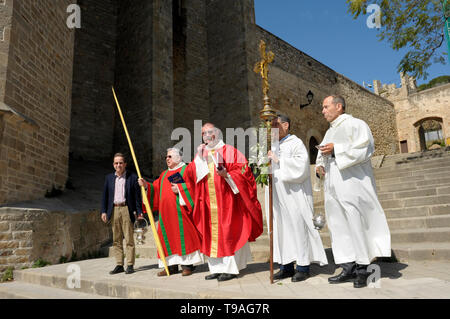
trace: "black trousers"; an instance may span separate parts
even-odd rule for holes
[[[346,275],[347,274],[366,275],[367,275],[367,269],[368,265],[361,265],[354,262],[349,262],[347,263],[339,264],[343,269]]]

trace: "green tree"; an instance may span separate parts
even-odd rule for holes
[[[371,4],[377,4],[381,9],[381,27],[377,38],[381,41],[386,39],[394,50],[399,50],[403,48],[408,48],[409,50],[402,59],[397,67],[397,71],[407,73],[418,79],[421,78],[426,79],[429,74],[425,71],[434,63],[446,64],[446,50],[440,50],[445,42],[444,27],[443,0],[346,0],[348,7],[348,12],[356,19],[362,14],[367,14],[367,7]]]

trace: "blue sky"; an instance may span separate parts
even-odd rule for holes
[[[406,51],[395,51],[391,49],[387,41],[379,41],[377,37],[377,29],[368,29],[366,22],[369,15],[361,16],[355,20],[347,11],[347,5],[345,0],[325,0],[321,1],[303,0],[255,0],[256,23],[260,26],[317,60],[361,85],[364,81],[371,84],[375,78],[385,83],[395,83],[400,86],[400,77],[396,70],[398,64]],[[425,80],[417,80],[418,85],[425,83],[438,76],[445,75],[450,75],[450,65],[434,64],[428,69],[429,77]],[[446,46],[442,46],[442,50],[447,50]]]

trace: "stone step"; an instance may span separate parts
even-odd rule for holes
[[[434,187],[428,188],[424,188],[412,190],[406,190],[394,192],[395,191],[387,192],[379,192],[378,195],[379,200],[402,199],[416,197],[430,196],[437,195],[450,195],[450,185],[445,185],[443,186]]]
[[[437,228],[425,228],[409,229],[395,230],[391,231],[391,239],[392,245],[397,244],[414,243],[433,242],[442,243],[446,243],[450,246],[450,227],[441,227]],[[331,245],[330,237],[329,232],[323,232],[322,230],[321,235],[322,239],[325,246],[330,247]]]
[[[75,290],[68,290],[57,288],[47,287],[45,286],[18,281],[8,282],[9,283],[0,284],[0,299],[116,299],[111,297],[74,291]]]
[[[399,262],[420,261],[427,261],[450,260],[450,246],[448,243],[424,242],[422,243],[405,243],[407,244],[395,243],[392,244],[392,259]],[[258,251],[258,256],[261,260],[261,262],[269,262],[270,258],[270,251],[268,246],[262,246]],[[323,244],[327,252],[330,251],[331,244]],[[332,260],[327,255],[329,263]]]
[[[425,216],[430,216],[445,215],[450,214],[450,205],[445,204],[443,205],[437,205],[419,206],[403,208],[398,208],[384,209],[384,211],[388,220],[391,218],[407,218]]]
[[[44,287],[58,288],[62,290],[72,292],[67,286],[67,267],[71,264],[76,264],[80,267],[81,281],[81,287],[77,288],[77,292],[104,297],[135,299],[212,299],[249,298],[255,299],[268,298],[273,295],[266,291],[256,291],[249,286],[243,291],[238,283],[238,290],[226,288],[235,282],[220,283],[215,280],[204,280],[205,275],[210,274],[206,263],[198,265],[192,276],[184,277],[178,274],[167,277],[158,277],[157,274],[160,270],[157,265],[158,260],[140,258],[136,260],[135,273],[129,275],[122,273],[111,276],[108,272],[116,266],[113,258],[102,258],[81,261],[75,263],[54,265],[40,268],[16,271],[14,275],[16,281],[26,284],[38,285]],[[268,266],[260,263],[254,263],[249,265],[243,273],[244,277],[267,270]],[[248,282],[241,283],[248,286]]]
[[[406,160],[394,161],[387,159],[389,160],[383,161],[383,162],[380,168],[388,169],[389,168],[397,168],[406,167],[424,164],[429,163],[446,161],[450,158],[447,154],[446,156],[424,159],[426,158],[414,160]]]
[[[438,216],[423,216],[419,217],[397,218],[387,218],[388,226],[391,231],[395,230],[404,229],[418,229],[429,228],[450,227],[450,211],[448,215]],[[327,223],[320,232],[327,232],[329,231]]]
[[[397,244],[393,244],[392,250],[394,251],[395,257],[399,262],[406,262],[414,260],[417,261],[425,261],[450,260],[450,245],[447,243],[424,242],[422,243],[415,243]]]
[[[445,228],[450,227],[450,213],[449,215],[437,216],[416,217],[402,218],[392,218],[387,220],[390,230],[403,229],[415,229],[436,228],[443,227]]]
[[[418,175],[403,177],[395,177],[380,179],[375,179],[376,181],[377,186],[382,186],[392,184],[408,183],[415,182],[421,182],[435,180],[444,178],[448,178],[444,172],[440,171],[441,172],[436,172],[432,174],[426,174]]]
[[[378,193],[383,192],[399,191],[406,190],[412,190],[433,187],[437,187],[446,186],[450,185],[450,177],[445,177],[443,178],[437,178],[432,180],[428,180],[414,181],[394,183],[382,184],[377,183],[377,189]]]
[[[388,220],[392,218],[408,218],[413,217],[428,216],[443,215],[450,214],[450,204],[438,204],[434,205],[420,205],[408,207],[394,208],[384,208],[384,211]],[[316,213],[321,211],[322,213],[324,210],[324,205],[315,205],[314,209]]]
[[[402,199],[380,200],[381,205],[384,209],[395,208],[411,207],[418,206],[425,206],[430,205],[432,206],[437,205],[441,205],[450,204],[450,195],[435,195],[433,196],[425,196],[408,198]]]
[[[382,166],[397,165],[402,165],[410,163],[424,162],[429,161],[443,159],[450,157],[450,151],[436,150],[438,151],[416,152],[418,153],[401,154],[391,155],[384,157]]]
[[[450,156],[436,159],[406,163],[394,165],[388,165],[387,166],[385,162],[381,167],[374,169],[374,173],[383,173],[389,171],[398,171],[416,169],[422,169],[443,166],[448,166],[450,162]]]
[[[450,159],[448,162],[436,165],[430,166],[421,166],[406,168],[398,169],[392,168],[394,169],[387,169],[381,172],[378,169],[374,171],[374,175],[377,180],[381,180],[386,178],[401,177],[416,176],[427,175],[447,171],[450,169]]]

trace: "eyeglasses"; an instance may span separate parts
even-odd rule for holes
[[[167,155],[166,158],[172,158],[172,156],[171,155]]]
[[[214,134],[214,130],[208,130],[210,131],[206,131],[202,132],[202,136],[205,135],[210,135]]]

